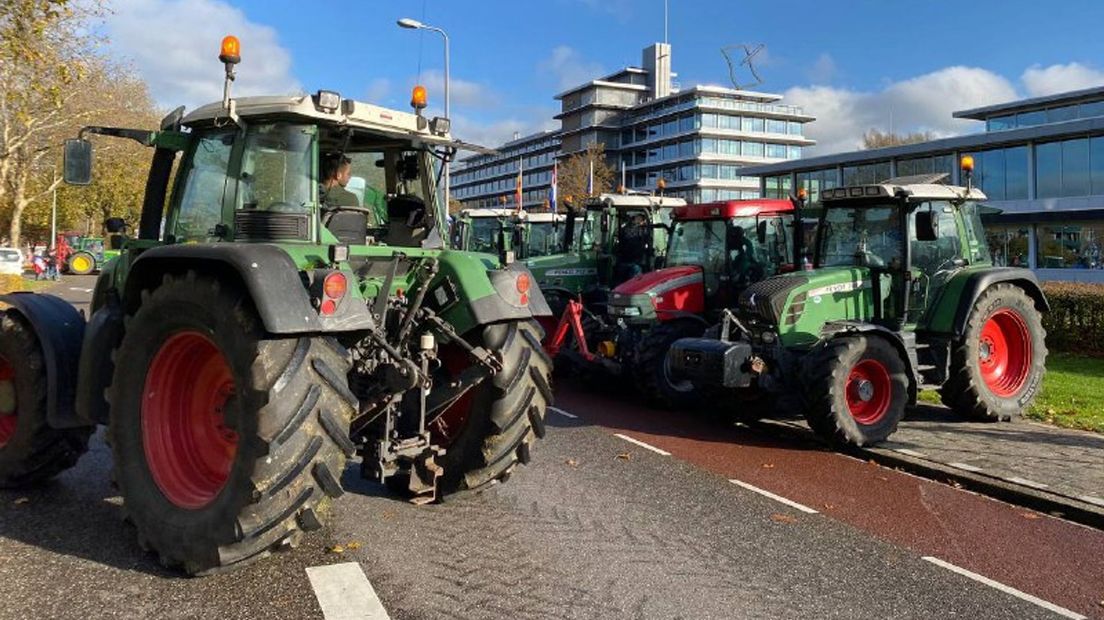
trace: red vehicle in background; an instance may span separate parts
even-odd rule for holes
[[[796,199],[755,199],[692,205],[675,208],[664,268],[626,280],[612,291],[604,316],[587,311],[580,302],[571,302],[545,347],[551,354],[565,356],[583,372],[607,372],[630,376],[651,402],[668,407],[696,406],[698,397],[689,382],[673,381],[666,363],[667,351],[678,338],[702,336],[708,327],[717,323],[723,310],[734,305],[740,292],[749,285],[777,273],[793,270],[802,231],[794,228]]]

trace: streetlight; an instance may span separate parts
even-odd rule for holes
[[[451,120],[449,89],[450,80],[449,45],[449,37],[443,29],[425,24],[417,20],[409,18],[402,18],[396,21],[400,28],[419,30],[430,30],[441,34],[444,40],[444,116]],[[444,164],[444,185],[445,207],[446,213],[449,207],[450,187],[450,163],[447,159]]]

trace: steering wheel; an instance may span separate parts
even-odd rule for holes
[[[354,206],[350,205],[328,206],[324,205],[322,208],[322,213],[323,225],[328,224],[334,215],[341,212],[345,212],[360,213],[366,215],[371,220],[373,216],[377,215],[375,210],[367,207]]]

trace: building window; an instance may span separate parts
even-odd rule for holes
[[[791,178],[789,174],[764,178],[764,198],[786,198],[790,196],[791,190]]]
[[[814,203],[819,203],[820,194],[821,190],[832,189],[838,186],[837,177],[837,172],[835,168],[830,168],[823,170],[799,173],[797,175],[797,187],[806,189],[807,195],[807,201],[810,205]]]
[[[924,174],[928,174],[945,173],[951,176],[955,163],[953,154],[947,154],[928,157],[924,157],[898,160],[896,174],[900,177]]]
[[[766,144],[766,156],[774,158],[787,158],[787,150],[786,145],[776,144]]]
[[[987,121],[987,131],[997,131],[1011,129],[1016,127],[1015,115],[1004,115],[1002,116],[990,117]]]
[[[777,133],[782,134],[786,133],[786,121],[773,119],[767,120],[767,131],[771,133]]]
[[[1009,200],[1024,199],[1028,198],[1027,183],[1027,147],[1023,146],[979,152],[974,155],[975,160],[974,183],[992,200]]]
[[[1018,127],[1025,127],[1046,124],[1046,114],[1044,110],[1037,110],[1035,111],[1021,112],[1016,115],[1016,123]]]
[[[1037,239],[1037,260],[1039,268],[1070,269],[1102,269],[1101,257],[1102,243],[1104,239],[1104,221],[1093,221],[1050,225],[1039,225]]]
[[[1081,103],[1078,108],[1078,116],[1081,118],[1086,118],[1100,116],[1104,116],[1104,101]]]
[[[742,154],[746,156],[764,156],[764,144],[759,142],[743,142]]]
[[[1038,198],[1052,198],[1104,194],[1104,136],[1090,139],[1083,138],[1040,144],[1035,147],[1036,181],[1036,193]]]
[[[992,225],[987,224],[985,228],[990,258],[994,266],[1028,267],[1030,230],[1027,225],[996,224]]]
[[[877,163],[843,167],[843,185],[847,186],[869,184],[874,184],[889,179],[891,175],[889,162],[879,162]]]
[[[1077,119],[1078,115],[1078,109],[1077,105],[1070,105],[1051,108],[1046,110],[1046,123],[1053,123]]]

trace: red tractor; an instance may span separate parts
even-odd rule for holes
[[[604,316],[587,309],[578,301],[571,301],[545,347],[551,355],[563,354],[585,372],[604,371],[630,376],[651,402],[669,407],[690,407],[698,403],[691,383],[672,379],[665,361],[671,344],[680,338],[701,336],[709,326],[718,322],[722,309],[734,306],[739,293],[747,286],[769,276],[794,269],[795,246],[802,231],[794,231],[795,200],[759,199],[681,206],[674,210],[670,239],[663,268],[631,278],[613,289]]]

